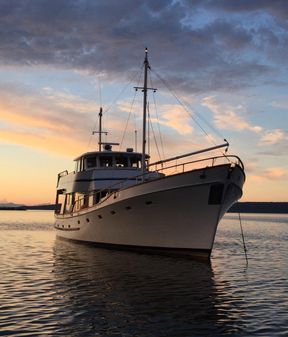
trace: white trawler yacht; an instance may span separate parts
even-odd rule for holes
[[[102,142],[102,108],[99,114],[99,150],[85,153],[76,158],[76,169],[72,172],[64,171],[58,174],[55,218],[55,226],[58,237],[67,239],[94,243],[102,247],[150,252],[184,255],[206,258],[210,257],[218,224],[225,213],[241,196],[245,177],[243,164],[238,157],[222,153],[218,156],[211,155],[213,150],[228,147],[228,142],[153,163],[149,163],[149,157],[146,153],[146,125],[147,91],[147,74],[150,69],[146,48],[144,64],[144,85],[140,88],[143,92],[143,120],[142,153],[134,152],[131,147],[125,151],[113,151],[112,146],[118,144]],[[200,154],[202,155],[201,159],[195,156]]]

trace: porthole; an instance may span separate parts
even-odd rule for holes
[[[124,207],[127,209],[125,210],[131,210],[131,207],[129,206]]]
[[[101,219],[102,219],[102,215],[98,215],[98,218]]]
[[[78,220],[77,223],[80,224],[80,220]]]
[[[113,215],[116,213],[113,209],[110,213]]]
[[[90,221],[89,218],[86,218],[86,222],[88,223]]]

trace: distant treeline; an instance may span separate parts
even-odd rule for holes
[[[228,213],[238,213],[236,212],[245,213],[283,213],[281,214],[288,213],[288,202],[240,202],[235,204],[229,209]],[[16,206],[3,206],[5,205],[0,206],[0,210],[55,210],[55,204],[45,205],[26,206],[24,205],[20,206],[14,205]]]
[[[235,212],[246,213],[288,213],[288,202],[240,202],[235,204],[230,208],[228,212],[235,213]]]
[[[0,210],[55,210],[55,206],[54,204],[51,204],[47,205],[37,205],[33,206],[19,205],[4,205],[0,206]]]

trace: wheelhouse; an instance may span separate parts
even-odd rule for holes
[[[101,169],[105,168],[118,169],[141,169],[141,164],[142,154],[133,152],[89,152],[84,154],[80,156],[75,159],[75,172],[80,172],[93,169]],[[146,160],[150,157],[147,155]]]

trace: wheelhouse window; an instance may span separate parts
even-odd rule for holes
[[[115,160],[116,167],[126,167],[130,166],[128,164],[128,158],[125,156],[117,156],[116,155]]]
[[[103,167],[112,167],[113,165],[113,158],[108,156],[100,156],[99,161],[100,159],[100,166]]]
[[[86,169],[88,169],[93,168],[97,166],[96,161],[96,157],[87,157],[86,160]]]

